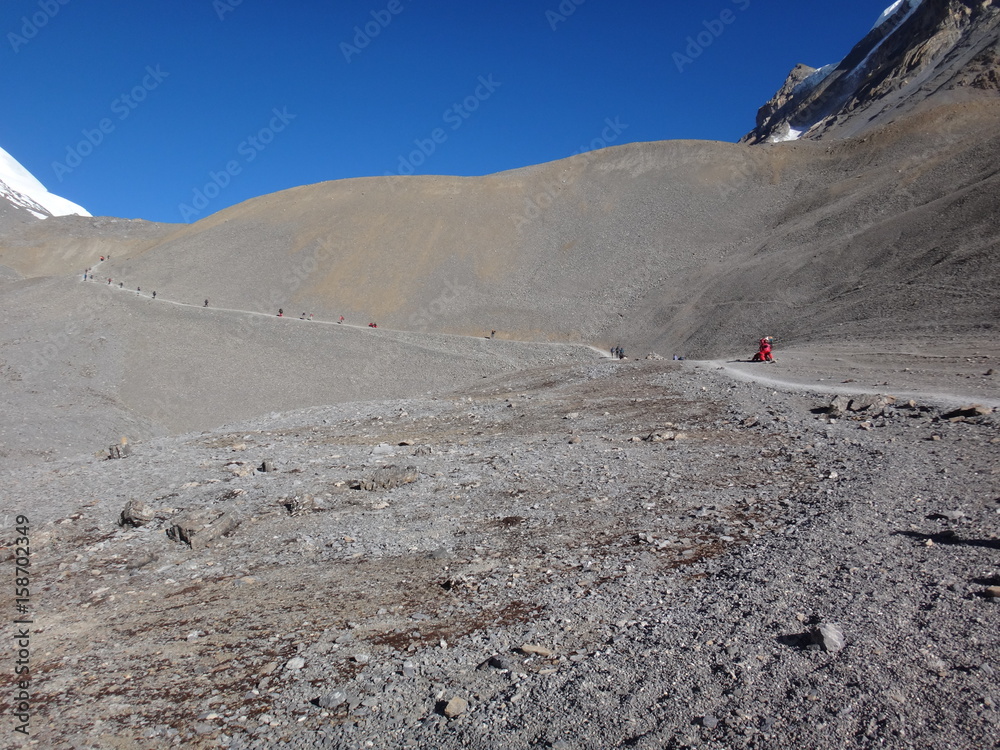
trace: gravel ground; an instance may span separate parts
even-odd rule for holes
[[[28,516],[31,545],[31,738],[12,732],[10,671],[0,700],[15,742],[49,748],[327,748],[996,747],[1000,719],[997,662],[1000,570],[998,421],[988,408],[957,413],[947,399],[891,400],[856,393],[826,411],[836,391],[737,380],[717,363],[597,360],[510,372],[446,395],[310,408],[205,432],[139,442],[119,461],[83,456],[10,470],[3,479],[5,565],[13,569],[17,514]],[[120,526],[120,514],[128,501],[141,527]],[[170,538],[175,527],[192,533],[190,544]],[[755,370],[777,379],[783,363]],[[0,606],[14,609],[9,587]]]

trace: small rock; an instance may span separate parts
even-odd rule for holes
[[[814,630],[812,634],[814,644],[822,646],[828,653],[834,653],[838,652],[844,648],[845,642],[843,633],[834,625],[828,623],[824,623]]]
[[[706,714],[708,715],[703,716],[701,720],[702,726],[708,729],[714,729],[718,726],[719,722],[718,718],[711,714]]]
[[[466,712],[468,709],[468,703],[465,699],[458,697],[454,697],[443,707],[443,714],[449,718],[455,718]]]
[[[391,465],[376,470],[372,476],[367,479],[351,482],[351,488],[372,491],[383,489],[392,489],[399,486],[417,481],[420,475],[416,467],[412,466],[402,467]]]
[[[529,655],[536,655],[546,657],[552,656],[554,652],[552,650],[540,645],[525,643],[518,649],[523,653]]]
[[[342,704],[348,700],[347,694],[342,690],[333,690],[321,696],[315,701],[317,705],[323,708],[333,708]]]
[[[986,588],[984,593],[987,598],[1000,599],[1000,586],[993,585]]]
[[[301,670],[305,666],[305,662],[304,658],[300,657],[293,657],[286,662],[285,669],[287,670],[294,671]]]
[[[121,512],[118,525],[123,526],[141,527],[149,523],[154,520],[156,514],[155,510],[141,501],[135,500],[129,500],[126,504]]]

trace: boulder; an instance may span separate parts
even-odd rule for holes
[[[120,526],[142,527],[151,522],[155,519],[156,511],[151,507],[139,500],[129,500],[125,505],[120,515],[119,522]]]
[[[188,544],[193,549],[199,549],[208,545],[213,541],[233,531],[239,525],[239,520],[236,514],[229,510],[222,510],[209,508],[190,511],[177,517],[167,532],[168,537],[176,541]]]
[[[376,470],[372,476],[366,479],[356,481],[351,484],[351,488],[371,491],[392,489],[399,486],[417,481],[420,477],[417,468],[413,466],[401,467],[394,465],[390,465]]]

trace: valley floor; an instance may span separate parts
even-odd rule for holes
[[[808,383],[809,353],[780,351],[778,365],[609,360],[540,367],[488,378],[446,396],[317,407],[206,432],[145,441],[123,460],[65,459],[8,473],[3,514],[26,516],[31,546],[30,738],[12,732],[12,668],[2,693],[4,729],[18,744],[58,749],[121,747],[341,748],[988,747],[1000,729],[997,670],[1000,500],[997,418],[985,411],[954,414],[948,400],[861,398],[860,392],[878,389],[874,370]],[[978,358],[946,376],[983,389],[981,402],[995,403]],[[129,500],[148,505],[145,526],[119,526],[120,513]],[[5,522],[6,563],[14,576],[16,531]],[[824,412],[834,394],[857,387],[839,415]],[[194,535],[190,545],[167,536],[174,527]],[[2,593],[3,611],[15,612],[13,587]],[[775,381],[734,380],[733,370]],[[798,389],[776,386],[801,377]]]

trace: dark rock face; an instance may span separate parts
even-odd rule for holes
[[[804,138],[815,139],[826,136],[846,137],[890,121],[929,100],[942,100],[962,95],[996,95],[1000,78],[1000,56],[997,51],[1000,8],[995,0],[924,0],[915,9],[905,0],[892,15],[866,35],[841,62],[824,74],[804,65],[797,65],[776,95],[758,111],[757,127],[741,140],[750,144],[792,139],[797,131]]]

